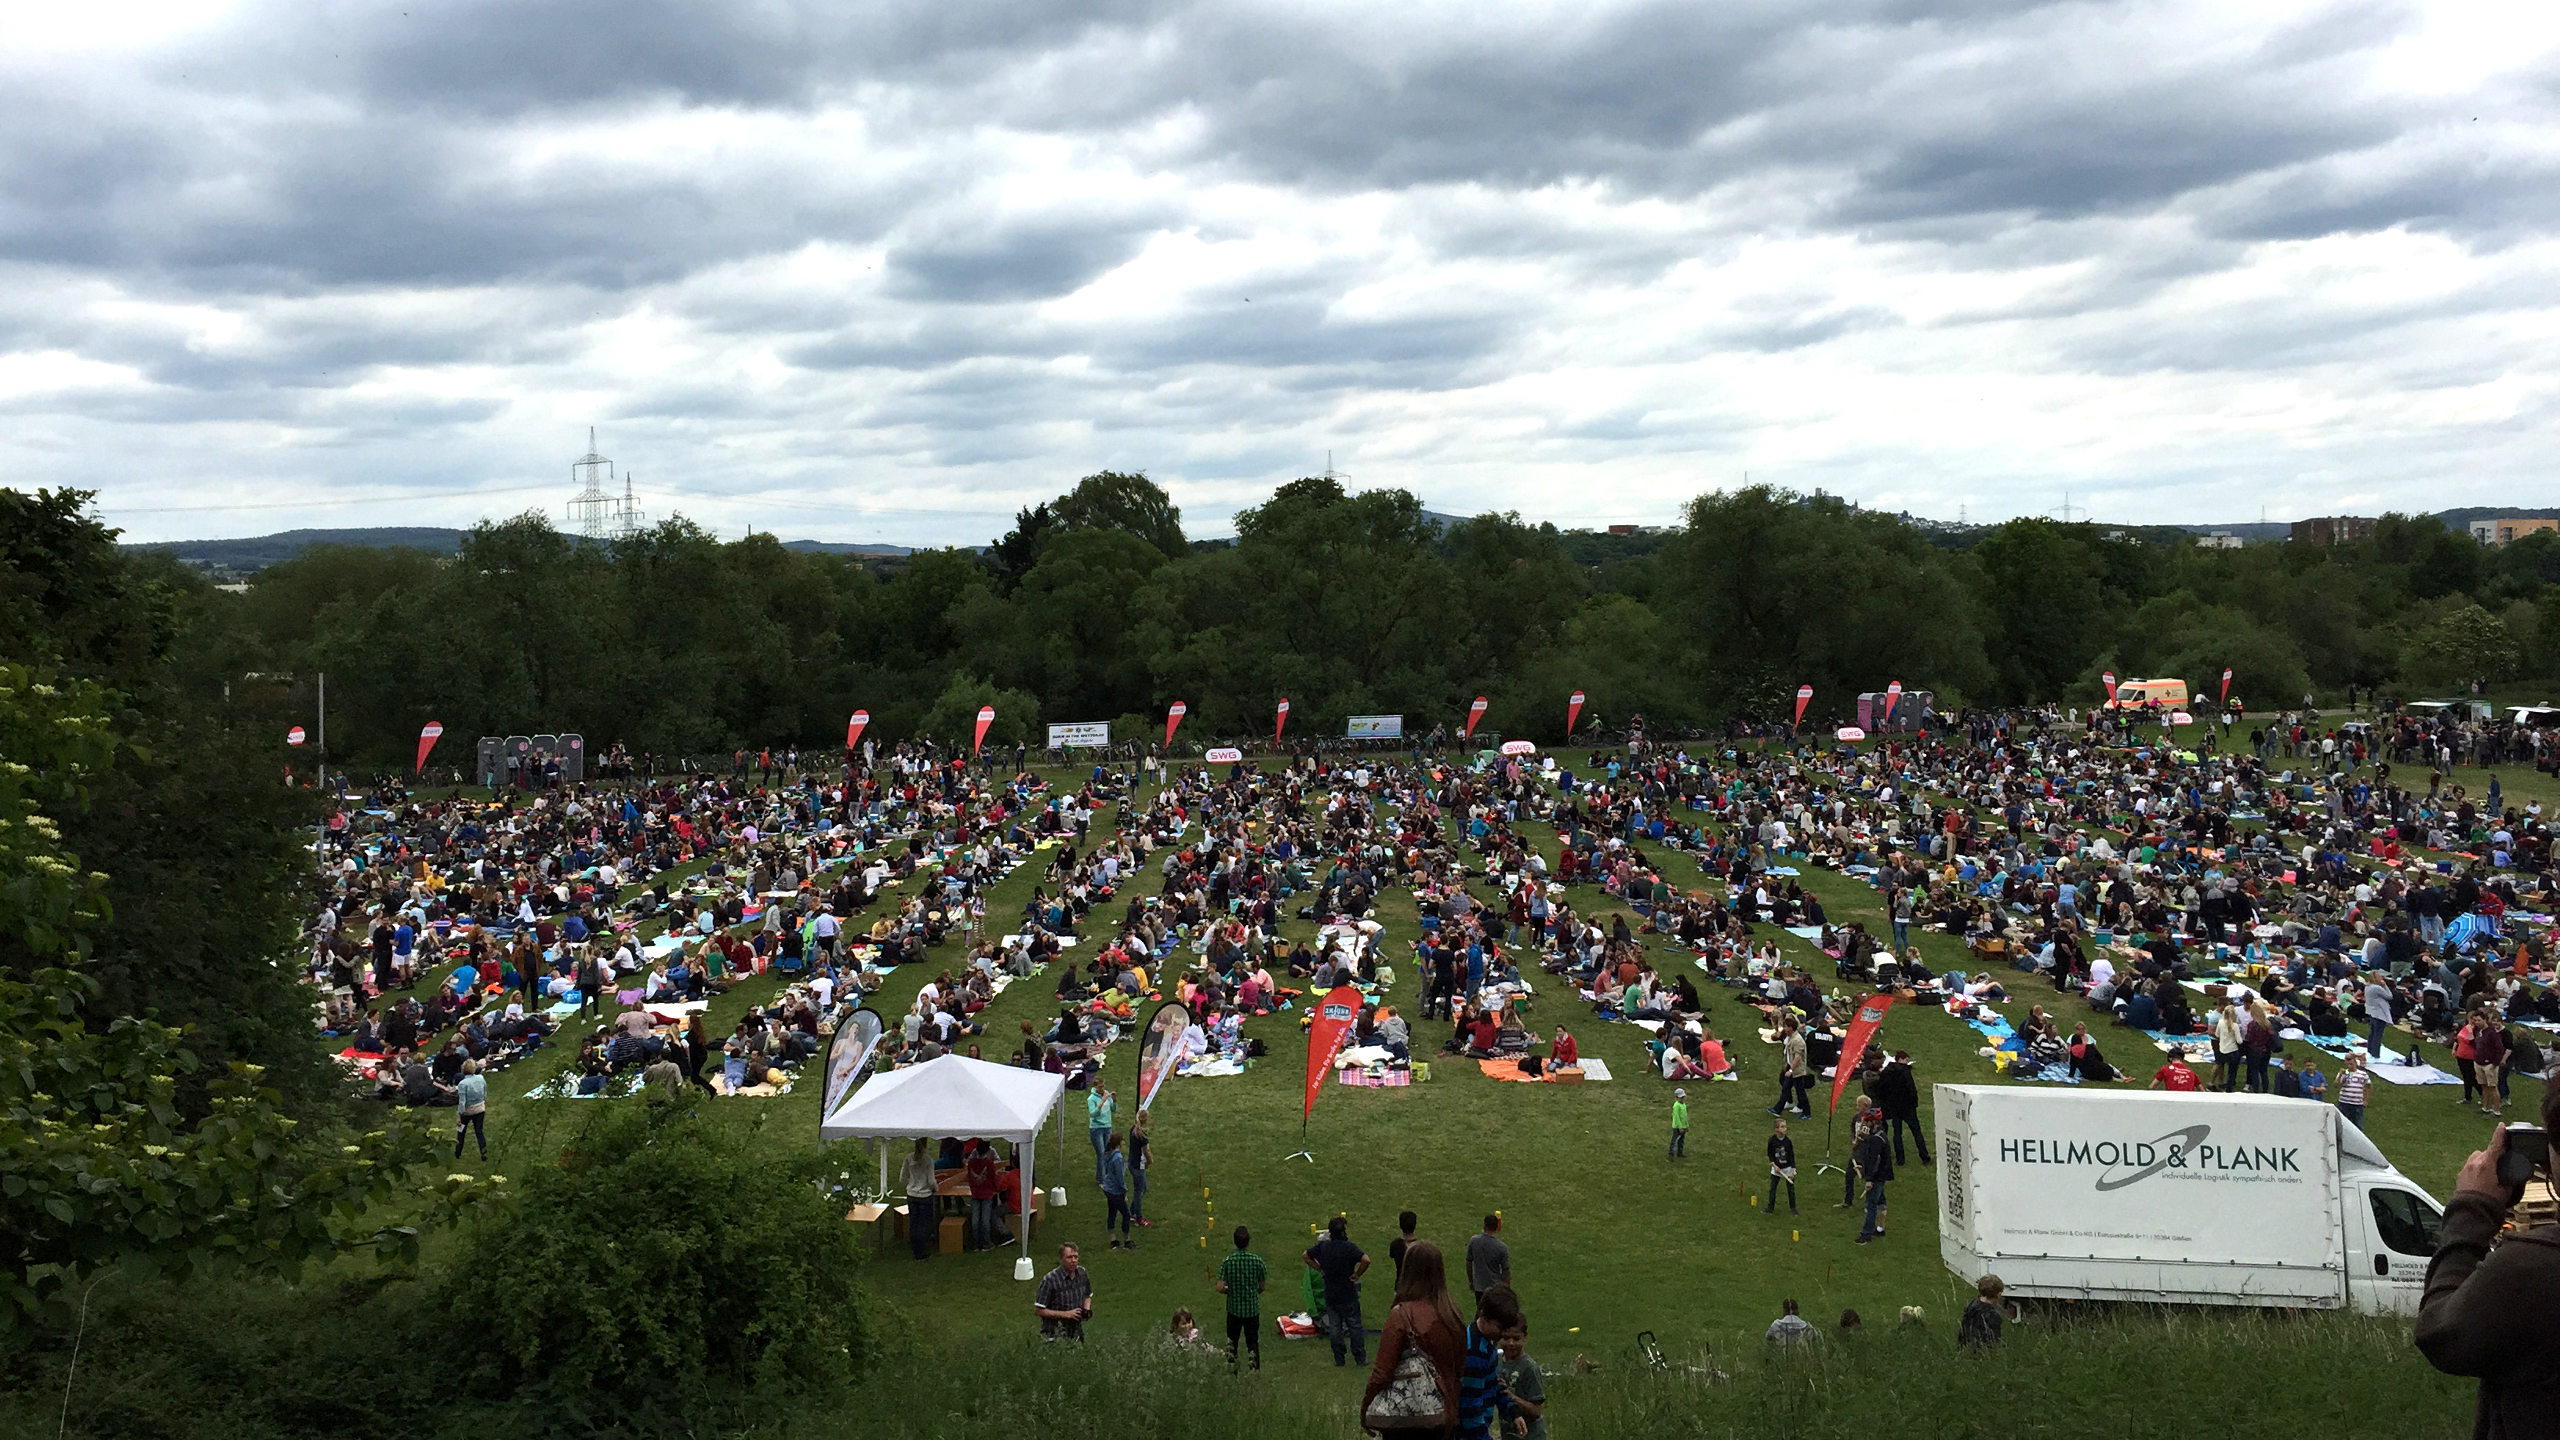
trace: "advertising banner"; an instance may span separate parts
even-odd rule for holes
[[[1404,716],[1396,715],[1352,716],[1348,718],[1347,737],[1353,739],[1394,739],[1402,737]]]
[[[1047,726],[1048,746],[1053,749],[1072,748],[1102,748],[1110,745],[1110,728],[1108,721],[1051,724]]]
[[[1173,1073],[1184,1056],[1183,1040],[1192,1020],[1187,1007],[1179,1001],[1168,1001],[1156,1011],[1142,1037],[1140,1050],[1138,1107],[1142,1112],[1149,1108],[1167,1077]]]

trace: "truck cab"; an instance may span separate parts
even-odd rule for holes
[[[2395,1169],[2366,1136],[2352,1124],[2339,1126],[2347,1300],[2349,1308],[2366,1314],[2414,1316],[2417,1312],[2427,1270],[2441,1235],[2444,1213],[2431,1197]]]

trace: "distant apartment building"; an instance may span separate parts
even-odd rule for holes
[[[2484,545],[2503,546],[2527,534],[2550,531],[2560,531],[2560,516],[2507,516],[2472,521],[2468,527],[2473,539]]]
[[[2370,539],[2374,535],[2377,521],[2374,517],[2334,516],[2292,521],[2288,538],[2295,544],[2330,546]]]
[[[2195,543],[2199,548],[2219,550],[2235,550],[2243,548],[2244,541],[2241,536],[2228,532],[2213,532],[2196,537]]]

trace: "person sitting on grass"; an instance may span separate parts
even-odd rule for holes
[[[1782,1300],[1781,1314],[1767,1328],[1763,1336],[1772,1346],[1791,1347],[1811,1342],[1817,1335],[1815,1328],[1801,1316],[1798,1301],[1790,1297]]]
[[[1996,1274],[1985,1274],[1977,1283],[1977,1297],[1967,1305],[1960,1318],[1957,1331],[1957,1342],[1964,1348],[1977,1351],[1995,1348],[2001,1343],[2005,1322],[2001,1305],[2005,1289],[2004,1282]]]

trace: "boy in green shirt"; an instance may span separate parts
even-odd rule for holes
[[[1685,1089],[1674,1089],[1674,1104],[1671,1108],[1671,1132],[1669,1148],[1669,1159],[1685,1158],[1685,1141],[1690,1122],[1685,1097]]]
[[[1521,1427],[1517,1433],[1523,1440],[1546,1440],[1547,1434],[1543,1414],[1545,1400],[1542,1369],[1534,1359],[1525,1354],[1526,1320],[1519,1326],[1505,1331],[1498,1341],[1502,1357],[1497,1382],[1513,1403]]]
[[[1249,1250],[1249,1229],[1240,1225],[1233,1232],[1234,1249],[1219,1266],[1216,1288],[1226,1299],[1228,1344],[1231,1366],[1237,1362],[1239,1342],[1250,1349],[1252,1369],[1259,1370],[1259,1298],[1267,1284],[1267,1268],[1263,1259]]]

